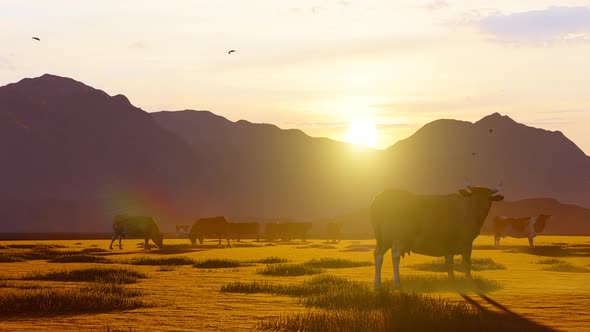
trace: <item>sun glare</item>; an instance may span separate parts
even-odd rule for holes
[[[364,119],[365,120],[356,120],[350,123],[347,130],[346,137],[346,141],[353,144],[359,145],[363,145],[369,147],[374,147],[377,142],[377,132],[375,124],[372,121]]]

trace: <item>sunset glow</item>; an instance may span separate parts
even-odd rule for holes
[[[351,123],[348,127],[346,135],[346,141],[358,145],[363,145],[369,147],[374,147],[377,141],[377,130],[374,124],[369,120],[363,119],[365,120],[357,120]]]

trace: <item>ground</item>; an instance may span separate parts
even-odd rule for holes
[[[316,258],[343,258],[355,261],[373,261],[373,240],[346,240],[336,244],[325,244],[324,240],[310,240],[304,244],[297,241],[265,245],[265,242],[242,241],[243,246],[217,247],[211,240],[201,247],[188,246],[189,239],[166,239],[164,250],[142,250],[136,245],[142,241],[135,239],[124,239],[122,249],[107,250],[110,240],[24,241],[0,241],[0,250],[8,251],[10,245],[42,244],[61,245],[60,250],[78,250],[86,248],[101,248],[107,251],[95,253],[118,264],[75,263],[52,263],[45,260],[31,260],[20,262],[0,263],[0,279],[11,279],[12,283],[29,284],[33,282],[13,279],[30,273],[98,266],[118,266],[130,268],[147,274],[148,278],[130,286],[144,291],[142,298],[155,307],[95,314],[46,316],[36,317],[27,313],[1,318],[0,327],[1,331],[98,330],[234,331],[256,330],[259,318],[305,310],[295,298],[263,294],[220,293],[221,286],[234,281],[266,280],[284,283],[296,283],[311,276],[285,277],[263,276],[256,273],[263,265],[234,268],[201,269],[186,265],[163,269],[159,266],[128,265],[132,258],[146,257],[157,258],[180,256],[201,260],[212,258],[246,260],[258,259],[274,256],[285,258],[297,263]],[[503,239],[501,249],[493,249],[493,237],[481,236],[474,243],[473,258],[490,258],[497,263],[505,265],[506,269],[475,271],[474,275],[498,281],[504,288],[486,294],[488,299],[469,293],[469,298],[492,310],[509,311],[531,321],[562,331],[590,331],[590,273],[547,271],[548,264],[538,264],[541,259],[556,258],[580,268],[590,268],[590,237],[538,236],[535,241],[539,249],[530,251],[526,239]],[[326,273],[360,281],[373,282],[373,266],[352,268],[329,269]],[[402,259],[401,275],[436,273],[416,270],[409,265],[431,262],[434,258],[413,254]],[[32,283],[54,287],[73,287],[71,282],[37,281]],[[383,269],[383,279],[392,279],[391,261],[387,253]],[[437,293],[433,295],[464,302],[460,295],[453,293]]]

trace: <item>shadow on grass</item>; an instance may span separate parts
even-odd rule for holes
[[[500,248],[496,248],[492,245],[475,245],[472,249],[479,250],[501,250],[508,253],[522,253],[540,256],[551,257],[590,257],[590,244],[577,244],[555,243],[551,245],[541,245],[531,249],[526,243],[520,246],[514,245],[506,246],[501,244]]]

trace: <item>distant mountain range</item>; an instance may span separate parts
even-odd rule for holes
[[[109,231],[112,215],[120,212],[155,215],[166,230],[178,223],[189,223],[199,216],[224,215],[236,219],[292,218],[300,220],[325,219],[366,208],[375,194],[388,187],[399,187],[418,193],[453,193],[462,186],[466,176],[475,184],[491,186],[503,180],[503,193],[509,201],[546,196],[590,209],[590,158],[561,133],[525,126],[495,112],[475,123],[453,120],[438,120],[424,126],[413,135],[382,151],[359,147],[325,138],[313,138],[298,130],[284,130],[269,124],[255,124],[242,120],[234,122],[206,111],[147,112],[135,107],[122,95],[112,96],[71,79],[50,75],[43,76],[0,87],[0,154],[2,161],[0,172],[0,231]],[[583,226],[590,224],[590,219],[575,220]]]

